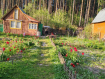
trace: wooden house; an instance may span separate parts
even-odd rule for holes
[[[24,12],[21,8],[16,5],[2,17],[3,23],[4,32],[7,33],[9,32],[15,34],[21,34],[25,33],[27,36],[27,34],[34,35],[35,34],[36,36],[38,29],[38,24],[40,24],[40,21],[37,20],[31,17]]]
[[[99,36],[99,38],[105,38],[105,8],[101,10],[97,15],[92,22],[92,33],[94,34],[98,34]]]

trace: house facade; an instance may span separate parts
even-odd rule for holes
[[[28,34],[32,35],[36,35],[38,30],[38,26],[40,23],[41,22],[33,18],[28,15],[20,8],[19,8],[16,4],[13,8],[2,17],[3,23],[4,32],[7,33],[9,32],[15,34],[21,34],[25,33],[27,35]]]
[[[92,24],[92,33],[94,34],[98,34],[99,36],[99,38],[103,39],[101,38],[105,38],[105,8],[101,10],[97,15],[92,22],[91,26]]]

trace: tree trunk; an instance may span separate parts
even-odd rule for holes
[[[60,0],[60,10],[62,6],[61,4],[63,2]]]
[[[0,10],[1,8],[1,0],[0,1]]]
[[[36,9],[36,0],[34,0],[34,9]]]
[[[23,10],[23,0],[21,0],[21,6]]]
[[[48,9],[47,8],[47,0],[44,0],[44,8]]]
[[[49,0],[48,5],[48,12],[51,13],[52,13],[52,0]]]
[[[59,9],[59,0],[58,1],[57,7],[58,6],[57,8]]]
[[[95,4],[95,0],[94,0],[94,4],[92,14],[93,18],[94,16],[94,12]]]
[[[81,26],[81,22],[82,12],[83,4],[83,0],[82,0],[81,9],[80,18],[79,22],[79,26]]]
[[[29,3],[33,2],[31,1],[33,0],[29,0]]]
[[[73,16],[74,12],[75,0],[73,0],[73,6],[72,17],[72,26],[73,24]]]
[[[21,7],[21,0],[19,0],[18,5],[19,3],[19,7]]]
[[[64,10],[64,5],[65,7],[64,3],[65,5],[65,0],[63,0],[63,12]]]
[[[98,0],[98,4],[97,13],[98,15],[99,4],[100,6],[100,0]]]
[[[28,4],[27,0],[25,0],[25,6],[28,6]]]
[[[65,7],[65,11],[66,13],[67,5],[67,1]]]
[[[19,7],[18,1],[19,0],[16,0],[16,3]]]
[[[41,10],[41,0],[39,0],[39,10]]]
[[[89,6],[87,16],[87,22],[85,23],[88,23],[89,17],[90,12],[91,0],[89,0]]]
[[[2,14],[2,17],[4,13],[3,8],[3,0],[1,0],[1,4]]]
[[[14,0],[12,0],[12,8],[14,5]]]
[[[87,16],[88,8],[89,4],[88,6],[88,0],[87,1],[87,3],[85,15],[84,27],[85,27],[87,20]]]
[[[58,3],[58,0],[56,0],[56,13],[57,11],[58,6],[57,8]]]
[[[72,21],[71,17],[72,7],[72,0],[71,1],[70,5],[71,3],[70,8],[70,24],[72,24],[71,21],[72,23],[71,19]]]

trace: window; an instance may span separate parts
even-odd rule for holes
[[[15,28],[15,21],[11,21],[11,28]]]
[[[29,25],[29,29],[37,29],[37,24],[32,24],[30,23]]]
[[[14,28],[21,29],[21,22],[17,21],[11,21],[11,26],[9,27]]]
[[[16,28],[21,28],[21,22],[17,22]]]
[[[15,9],[14,15],[14,19],[18,19],[18,9]]]

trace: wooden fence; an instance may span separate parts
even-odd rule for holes
[[[63,63],[64,69],[66,72],[66,73],[69,77],[69,79],[76,79],[76,73],[75,71],[74,75],[72,71],[70,71],[69,67],[66,66],[66,62],[64,58],[63,57],[59,51],[58,56],[61,63],[62,65]],[[55,45],[52,40],[51,38],[51,42],[52,44],[55,48],[57,50],[56,46]]]

